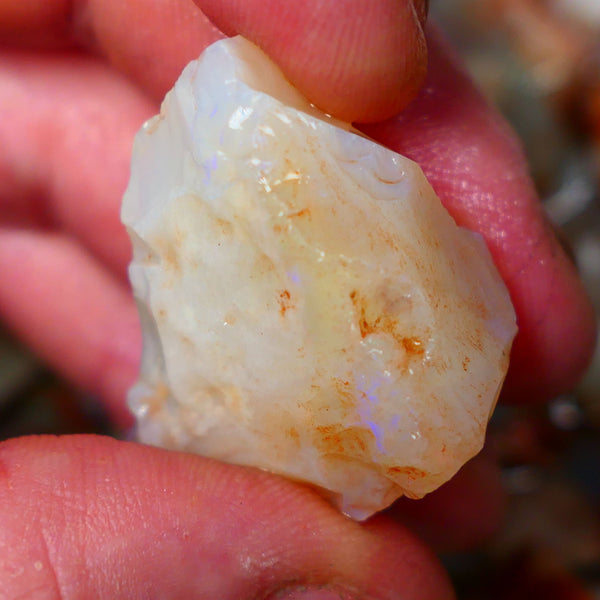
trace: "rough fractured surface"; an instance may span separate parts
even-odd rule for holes
[[[480,237],[456,226],[414,163],[356,134],[308,105],[258,49],[240,37],[213,45],[186,69],[164,102],[160,115],[147,122],[136,138],[131,177],[121,214],[133,241],[134,257],[130,273],[144,329],[144,350],[140,377],[128,400],[138,420],[139,438],[145,442],[199,453],[234,463],[257,466],[318,486],[348,515],[362,520],[403,494],[418,498],[445,482],[479,449],[507,367],[510,344],[516,330],[514,313],[507,293]]]

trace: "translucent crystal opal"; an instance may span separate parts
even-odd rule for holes
[[[240,37],[216,43],[186,67],[158,114],[137,135],[122,216],[133,241],[134,257],[129,271],[143,326],[144,347],[140,378],[128,396],[142,442],[199,453],[232,463],[259,467],[316,486],[349,516],[362,520],[403,494],[417,499],[442,484],[479,450],[507,368],[509,351],[516,327],[511,301],[480,236],[456,226],[415,163],[386,149],[315,109],[288,83],[275,65],[257,48]]]

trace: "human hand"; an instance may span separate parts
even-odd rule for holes
[[[5,319],[38,352],[73,381],[101,396],[120,425],[131,423],[124,406],[125,391],[136,375],[140,346],[137,315],[125,282],[129,245],[117,214],[127,179],[132,136],[144,119],[157,112],[157,103],[186,62],[221,35],[195,7],[182,0],[159,3],[111,0],[89,2],[65,17],[63,3],[31,0],[15,3],[0,0],[0,36],[21,49],[5,49],[0,56],[0,223],[0,310]],[[284,587],[307,586],[372,597],[443,598],[452,596],[442,571],[424,546],[397,523],[410,513],[405,503],[361,526],[344,519],[309,490],[271,475],[199,458],[96,437],[14,439],[0,447],[0,590],[8,596],[61,593],[63,597],[263,597]],[[481,231],[510,290],[518,313],[520,331],[513,355],[508,393],[514,398],[539,399],[572,386],[587,361],[593,340],[592,315],[574,271],[545,223],[525,170],[524,161],[510,134],[448,58],[439,40],[433,35],[428,80],[419,97],[401,116],[362,128],[373,137],[420,162],[443,201],[459,223]],[[423,71],[422,2],[414,14],[408,2],[315,2],[314,10],[286,5],[287,17],[282,20],[280,3],[211,1],[197,3],[227,33],[240,32],[264,47],[311,99],[333,114],[359,121],[377,121],[399,111],[417,91]],[[418,504],[411,525],[425,533],[433,544],[466,545],[494,523],[499,509],[499,485],[485,458],[470,463],[453,482]]]

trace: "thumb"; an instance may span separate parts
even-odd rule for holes
[[[299,593],[313,591],[313,598],[441,600],[454,597],[443,572],[431,554],[404,529],[380,517],[362,527],[339,514],[311,490],[256,470],[229,466],[198,457],[93,436],[47,437],[16,439],[0,444],[0,597],[8,599],[31,597],[43,590],[66,600],[77,598],[202,598],[206,600],[239,600],[255,598],[310,598]]]
[[[241,34],[260,46],[282,69],[290,81],[312,102],[327,113],[351,122],[375,122],[396,114],[412,100],[422,84],[426,70],[426,45],[422,27],[426,13],[426,0],[309,0],[301,3],[276,0],[194,0],[219,29],[228,35]]]

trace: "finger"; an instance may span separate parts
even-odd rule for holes
[[[257,44],[278,63],[290,81],[312,102],[324,111],[347,121],[377,121],[397,113],[415,96],[425,76],[426,64],[426,47],[422,28],[425,10],[424,1],[396,0],[348,0],[297,2],[282,3],[278,0],[194,0],[216,25],[228,35],[241,34]]]
[[[427,6],[425,0],[337,0],[330,2],[312,0],[302,3],[283,3],[276,0],[198,0],[198,4],[220,29],[229,35],[241,33],[262,47],[283,69],[294,85],[323,110],[348,121],[376,121],[396,113],[415,96],[424,78],[426,67],[426,47],[422,29]],[[184,65],[222,35],[190,1],[177,0],[149,3],[144,0],[97,0],[85,3],[67,3],[62,0],[29,0],[16,4],[7,0],[0,0],[0,39],[13,41],[20,36],[31,43],[40,39],[74,40],[86,47],[95,47],[158,99],[170,88]]]
[[[363,527],[341,516],[312,491],[282,479],[254,470],[227,466],[191,455],[184,455],[98,437],[79,436],[64,438],[25,438],[0,444],[0,580],[5,584],[4,598],[29,597],[43,589],[63,598],[192,598],[242,600],[246,598],[301,598],[300,591],[320,592],[320,599],[347,598],[442,600],[453,597],[446,578],[431,554],[404,529],[378,518]]]
[[[3,281],[0,291],[0,312],[14,330],[52,366],[84,389],[94,392],[104,399],[108,409],[119,426],[126,427],[132,422],[124,403],[126,391],[137,375],[141,343],[136,309],[128,289],[106,270],[78,244],[62,235],[36,233],[29,230],[12,230],[0,229],[0,271]]]
[[[93,49],[106,56],[117,66],[134,80],[158,102],[170,88],[186,63],[200,55],[202,49],[220,37],[219,32],[190,0],[162,0],[156,3],[143,0],[91,0],[87,2],[68,2],[64,0],[0,0],[0,41],[31,47],[81,46],[88,49]]]
[[[451,58],[452,53],[436,34],[430,38],[430,67],[427,81],[420,95],[403,114],[385,122],[363,128],[366,133],[419,163],[445,205],[459,224],[482,234],[509,289],[517,314],[519,331],[513,347],[510,371],[505,388],[507,397],[529,400],[543,400],[572,388],[589,362],[595,339],[593,311],[573,266],[562,250],[545,218],[527,171],[526,161],[514,135],[496,113],[489,108],[468,78]]]
[[[88,3],[86,27],[92,29],[95,43],[103,54],[115,65],[135,81],[156,100],[160,100],[173,85],[185,65],[190,61],[198,57],[204,48],[223,36],[190,0],[164,0],[160,2],[149,2],[145,0],[95,0]]]
[[[0,122],[0,221],[28,226],[44,224],[67,231],[87,246],[106,264],[124,277],[131,250],[128,238],[119,220],[119,206],[129,176],[129,158],[134,133],[157,108],[123,78],[119,77],[106,65],[94,58],[61,53],[48,53],[42,56],[28,52],[7,52],[0,56],[0,107],[3,117]]]

